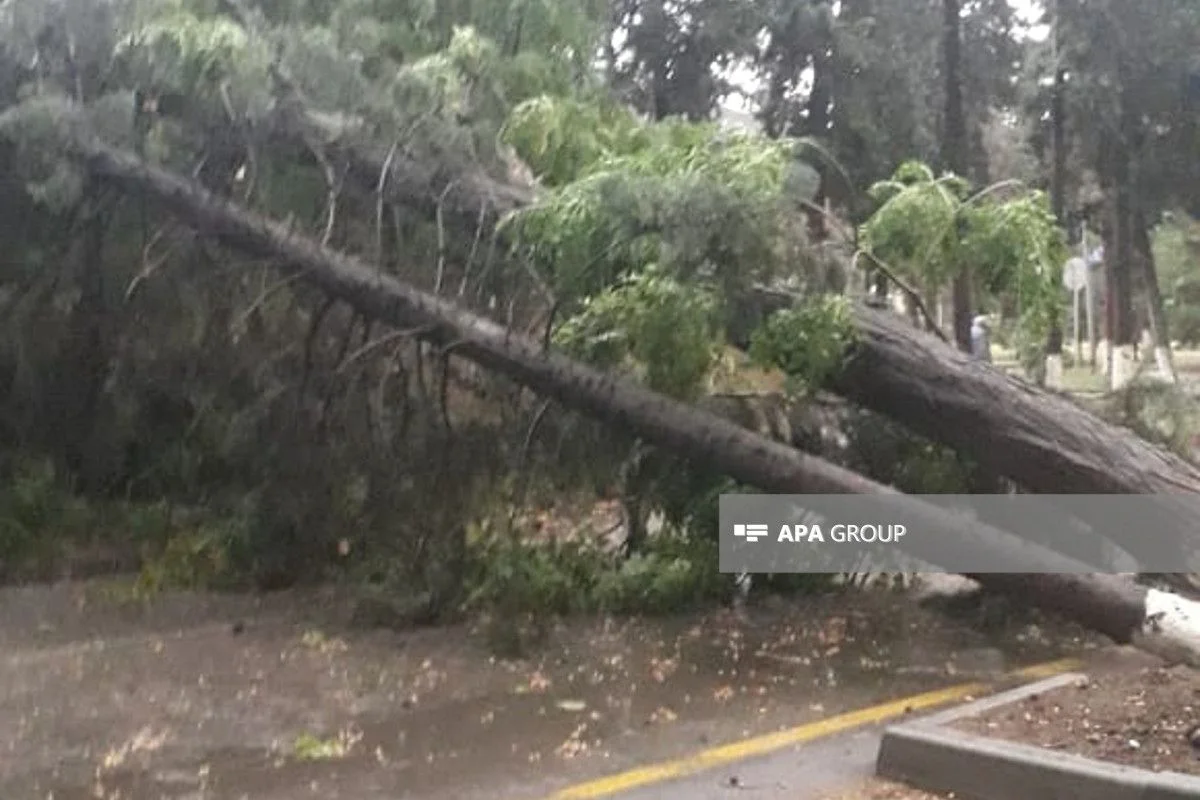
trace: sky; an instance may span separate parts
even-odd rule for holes
[[[1025,29],[1023,33],[1027,38],[1040,41],[1048,35],[1048,26],[1034,23],[1040,15],[1042,4],[1041,0],[1007,0],[1016,13],[1019,21]],[[730,81],[741,88],[745,94],[752,94],[757,82],[754,74],[749,68],[736,66],[728,71],[726,75]],[[732,95],[722,105],[726,111],[739,115],[754,113],[754,105],[747,96]]]
[[[1009,4],[1014,10],[1021,21],[1027,25],[1031,25],[1036,20],[1040,13],[1041,3],[1036,0],[1008,0]],[[1028,33],[1030,38],[1041,40],[1049,33],[1046,25],[1037,25],[1031,27]]]

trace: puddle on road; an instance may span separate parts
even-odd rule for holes
[[[504,797],[504,788],[578,780],[772,731],[953,683],[991,679],[1019,666],[1059,656],[1082,646],[1075,630],[1043,623],[986,635],[916,606],[907,596],[879,593],[794,599],[738,614],[723,611],[653,622],[574,622],[560,627],[535,660],[508,663],[489,659],[478,637],[462,629],[427,631],[391,640],[293,628],[255,628],[237,637],[211,619],[196,621],[204,632],[161,638],[156,645],[31,651],[7,663],[0,695],[0,717],[21,722],[0,736],[0,770],[14,778],[0,781],[0,795],[63,800],[193,798],[292,800],[303,798]],[[124,762],[104,764],[105,755],[145,730],[162,731],[157,749],[127,747]],[[342,747],[320,747],[341,734]]]

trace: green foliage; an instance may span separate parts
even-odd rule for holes
[[[669,528],[687,533],[688,537],[704,542],[717,542],[719,533],[719,495],[747,491],[747,487],[739,486],[725,476],[678,459],[670,458],[650,485],[650,499],[660,509]]]
[[[869,191],[870,198],[881,205],[862,227],[860,240],[863,247],[899,271],[903,276],[930,286],[944,285],[959,269],[960,216],[966,189],[962,180],[952,176],[938,180],[928,166],[915,162],[906,162],[899,167],[891,180],[874,184]]]
[[[235,542],[245,538],[244,519],[233,518],[222,520],[202,521],[191,530],[175,529],[159,552],[146,554],[138,577],[137,590],[145,597],[164,590],[179,589],[196,590],[218,588],[235,577],[230,559],[230,551]]]
[[[568,352],[604,368],[613,368],[631,360],[649,388],[677,397],[693,396],[699,389],[718,358],[720,340],[716,298],[710,291],[681,283],[653,266],[623,283],[583,302],[583,309],[557,329],[554,340]]]
[[[1193,459],[1192,438],[1200,429],[1200,420],[1194,399],[1185,391],[1176,386],[1160,383],[1134,383],[1120,390],[1102,413],[1112,421],[1129,428],[1143,438],[1161,445],[1188,459]]]
[[[1162,223],[1153,231],[1152,240],[1153,254],[1159,283],[1164,295],[1164,304],[1168,319],[1168,328],[1173,339],[1189,346],[1200,344],[1200,225],[1185,213],[1172,212],[1165,215]]]
[[[1168,318],[1168,328],[1173,339],[1188,347],[1194,347],[1200,345],[1200,305],[1173,303],[1167,308]]]
[[[1002,191],[999,185],[970,196],[965,182],[951,175],[938,180],[926,166],[908,162],[899,168],[891,180],[874,185],[870,193],[881,205],[862,227],[862,246],[926,290],[943,288],[964,265],[970,268],[987,299],[1018,308],[1018,348],[1032,365],[1039,363],[1049,329],[1062,315],[1061,266],[1068,256],[1065,239],[1051,211],[1045,193],[1037,191]]]
[[[797,140],[764,138],[678,120],[645,122],[624,106],[703,117],[723,90],[719,69],[743,57],[766,76],[771,130],[810,134],[850,169],[850,181],[825,180],[825,195],[857,212],[858,189],[902,166],[870,192],[879,207],[863,228],[865,246],[918,284],[943,284],[963,263],[972,266],[989,297],[1019,311],[1017,344],[1032,363],[1057,308],[1060,243],[1041,196],[1023,193],[971,195],[964,180],[937,176],[920,162],[936,150],[939,8],[895,0],[873,2],[868,17],[854,4],[715,2],[633,21],[604,80],[594,62],[614,9],[600,0],[266,0],[253,4],[260,31],[247,31],[208,0],[96,3],[85,0],[9,0],[0,16],[0,88],[15,149],[0,148],[0,171],[19,176],[29,192],[0,187],[0,210],[15,232],[0,291],[9,333],[0,345],[0,430],[12,452],[55,450],[12,469],[0,494],[0,557],[10,561],[97,533],[143,551],[142,590],[205,585],[270,564],[324,576],[344,536],[371,569],[411,579],[430,532],[460,531],[482,503],[422,474],[450,446],[437,436],[451,417],[519,415],[489,394],[484,412],[457,410],[477,400],[451,387],[445,409],[426,384],[427,366],[334,309],[318,321],[320,300],[176,233],[153,204],[129,195],[110,219],[103,260],[104,297],[83,309],[77,266],[60,222],[85,197],[83,175],[44,142],[67,123],[61,98],[89,108],[105,140],[130,146],[134,88],[168,90],[183,97],[184,113],[159,122],[145,141],[149,158],[219,183],[234,173],[237,200],[304,230],[337,194],[334,247],[359,253],[382,252],[413,283],[458,269],[465,302],[495,293],[498,307],[525,299],[527,271],[545,278],[558,302],[557,345],[604,368],[633,370],[649,387],[691,400],[701,391],[720,347],[721,301],[752,282],[798,277],[807,248],[798,206],[814,197],[820,176],[797,158]],[[729,582],[714,571],[717,496],[732,485],[720,476],[664,456],[645,495],[674,531],[628,564],[580,545],[472,544],[477,604],[545,610],[666,610],[727,595]],[[1194,152],[1195,131],[1178,121],[1178,78],[1191,69],[1197,16],[1185,0],[1146,15],[1105,0],[1094,14],[1068,10],[1074,110],[1081,161],[1094,160],[1094,134],[1113,121],[1111,99],[1128,94],[1155,133],[1134,160],[1148,214],[1164,192],[1178,205],[1195,207],[1195,166],[1167,156]],[[304,92],[328,141],[410,160],[395,176],[431,198],[457,177],[500,176],[502,142],[509,143],[549,190],[542,202],[507,221],[509,251],[497,254],[449,202],[436,223],[410,208],[386,208],[377,231],[372,179],[329,188],[308,146],[278,147],[278,129],[261,126],[277,100],[269,66],[277,57]],[[753,337],[757,362],[786,371],[793,390],[812,389],[839,367],[853,341],[840,301],[820,300],[777,316]],[[964,85],[970,120],[1013,105],[1011,12],[1002,0],[985,0],[964,10]],[[856,441],[871,476],[916,491],[960,491],[972,478],[972,465],[930,444],[866,425]],[[94,372],[100,400],[66,447],[28,445],[58,427],[59,369],[82,320],[113,339],[62,385],[86,388]],[[1162,239],[1164,286],[1195,271],[1180,237]],[[187,411],[164,423],[139,393],[158,385]],[[1111,61],[1114,23],[1135,33],[1124,77]],[[506,418],[486,431],[508,464],[513,433]],[[1169,308],[1178,333],[1189,339],[1193,307],[1179,302]],[[808,64],[817,80],[810,93],[795,84]],[[560,462],[538,466],[560,478],[571,470]],[[204,506],[185,520],[171,510],[180,506]],[[828,120],[813,103],[829,90]],[[600,447],[582,447],[595,472]],[[65,475],[48,464],[84,463]],[[594,433],[615,451],[619,437]]]
[[[977,467],[951,450],[912,434],[900,426],[874,414],[859,412],[846,427],[849,440],[849,452],[853,454],[848,467],[869,476],[874,480],[912,494],[962,494],[974,492]]]
[[[600,576],[594,591],[597,610],[615,614],[644,613],[659,614],[672,613],[727,601],[732,597],[733,585],[730,577],[719,572],[719,554],[715,539],[686,538],[669,534],[653,537],[647,550],[623,561],[618,570],[605,573]]]
[[[609,613],[620,614],[676,612],[730,599],[733,583],[718,571],[718,554],[715,540],[699,540],[666,534],[652,538],[646,551],[629,559],[620,559],[585,541],[561,541],[538,543],[499,537],[476,542],[471,559],[469,608],[496,609],[508,615],[535,614]]]
[[[594,546],[576,541],[547,544],[517,540],[507,537],[492,537],[475,543],[471,556],[471,568],[468,574],[469,595],[466,604],[469,609],[498,609],[505,613],[565,614],[592,610],[593,600],[592,594],[597,576],[613,568],[614,561]]]
[[[962,243],[962,256],[969,264],[978,265],[978,272],[985,291],[993,297],[1009,300],[1018,311],[1015,343],[1021,365],[1032,375],[1044,369],[1045,342],[1052,325],[1061,324],[1064,292],[1061,286],[1061,267],[1068,255],[1065,239],[1050,209],[1045,193],[1031,192],[1003,202],[984,202],[967,209],[966,235]]]
[[[76,552],[98,548],[116,554],[131,550],[140,551],[142,569],[133,591],[143,598],[165,589],[208,588],[232,577],[226,554],[231,541],[244,533],[239,518],[172,514],[166,502],[134,503],[87,500],[71,492],[49,459],[21,458],[10,468],[4,489],[0,491],[0,561],[12,576],[36,575],[62,561],[72,562]]]
[[[806,391],[820,387],[841,368],[854,341],[854,333],[849,303],[845,297],[827,295],[815,298],[796,308],[775,313],[752,335],[751,356],[758,365],[781,370],[788,377],[790,391]]]
[[[47,459],[20,459],[11,469],[0,492],[0,563],[10,569],[33,558],[38,558],[57,545],[52,537],[77,534],[88,519],[86,505],[66,492],[60,482],[53,464]]]
[[[398,108],[423,108],[429,116],[451,119],[471,112],[471,84],[482,77],[485,66],[496,59],[495,44],[479,36],[472,27],[459,27],[454,30],[453,36],[447,49],[431,54],[402,67],[393,88],[393,100]]]
[[[31,198],[52,213],[66,211],[77,205],[84,195],[85,176],[76,164],[62,157],[62,147],[45,147],[47,142],[61,142],[61,134],[78,128],[82,121],[69,107],[65,98],[48,94],[31,98],[0,113],[0,135],[13,142],[17,147],[19,172],[26,182],[25,187]]]
[[[1030,192],[1002,202],[984,200],[966,209],[965,235],[961,243],[963,259],[976,267],[986,291],[995,296],[1015,296],[1020,310],[1022,328],[1044,334],[1057,315],[1061,299],[1060,270],[1068,255],[1065,239],[1050,208],[1047,196],[1041,192]]]
[[[680,279],[713,281],[724,287],[767,277],[781,268],[779,247],[788,230],[784,188],[791,174],[792,145],[786,141],[772,142],[761,137],[723,132],[714,126],[675,121],[633,127],[617,113],[613,127],[599,134],[593,122],[611,113],[543,99],[517,110],[508,132],[523,156],[547,171],[558,188],[538,204],[508,219],[507,229],[568,303],[596,293],[653,262]]]
[[[1166,300],[1173,299],[1176,287],[1182,282],[1192,282],[1200,277],[1200,223],[1181,212],[1168,212],[1152,233],[1152,246],[1158,278]]]
[[[636,151],[647,146],[648,131],[630,111],[610,102],[595,102],[577,98],[542,95],[525,101],[514,108],[505,125],[502,136],[517,152],[546,186],[560,187],[584,176],[607,158]]]
[[[356,736],[344,731],[335,736],[326,738],[320,738],[310,733],[304,733],[297,737],[292,745],[291,756],[297,760],[305,762],[334,760],[344,758],[348,755],[357,740]]]
[[[265,92],[271,85],[265,81],[272,54],[264,41],[251,37],[235,20],[222,16],[200,16],[190,11],[167,9],[165,13],[148,19],[140,26],[134,28],[117,42],[114,55],[148,86],[171,88],[188,96],[221,103],[221,89],[225,87],[227,96],[239,111],[254,109],[261,114],[269,97]]]

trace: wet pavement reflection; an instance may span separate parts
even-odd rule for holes
[[[772,601],[739,612],[716,610],[662,620],[573,620],[561,623],[527,660],[506,661],[490,657],[482,635],[468,627],[366,635],[347,629],[342,599],[330,593],[267,598],[171,596],[136,612],[89,600],[79,586],[61,586],[0,592],[5,613],[0,688],[0,797],[66,800],[192,798],[275,800],[307,798],[534,798],[559,786],[947,685],[995,678],[1017,667],[1077,652],[1090,644],[1075,628],[1038,619],[1017,621],[985,632],[918,605],[908,595],[880,590]]]

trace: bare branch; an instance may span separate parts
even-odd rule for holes
[[[913,303],[925,322],[928,332],[932,333],[944,342],[949,343],[948,339],[936,324],[926,305],[917,291],[904,281],[886,264],[876,256],[868,251],[859,249],[854,256],[855,265],[859,256],[864,256],[871,260],[873,266],[889,280],[904,292]]]

